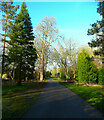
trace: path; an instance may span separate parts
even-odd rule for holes
[[[33,105],[29,110],[23,117],[24,118],[100,118],[104,116],[97,110],[91,106],[80,97],[71,91],[67,88],[60,84],[56,81],[51,78],[48,81],[48,82],[45,89],[43,91],[40,97],[36,103],[34,104]]]

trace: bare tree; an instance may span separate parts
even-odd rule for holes
[[[43,74],[45,62],[46,57],[44,57],[48,54],[47,52],[52,43],[57,40],[59,36],[58,35],[58,30],[56,26],[56,21],[54,17],[48,16],[50,17],[46,16],[35,28],[35,46],[37,50],[38,59],[40,63],[40,81],[44,80],[43,79]]]
[[[66,79],[68,78],[68,71],[70,66],[71,70],[72,68],[75,76],[76,65],[77,51],[74,41],[73,43],[71,39],[67,40],[69,41],[63,40],[63,42],[58,42],[59,48],[57,49],[54,48],[53,57],[52,56],[53,59],[57,64],[60,68],[63,68],[65,73]]]

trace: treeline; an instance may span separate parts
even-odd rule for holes
[[[97,12],[101,15],[101,19],[100,21],[96,20],[98,21],[90,26],[93,28],[89,29],[88,30],[88,35],[95,35],[94,39],[90,42],[88,43],[91,48],[95,48],[95,50],[91,49],[93,50],[93,55],[91,55],[91,50],[89,53],[89,49],[82,49],[81,51],[75,50],[76,47],[74,46],[73,48],[74,42],[73,44],[71,40],[69,43],[66,43],[64,40],[65,45],[63,46],[64,45],[60,43],[60,46],[58,50],[54,50],[54,54],[56,54],[55,62],[56,62],[58,66],[53,68],[52,74],[53,72],[53,76],[58,77],[61,79],[66,80],[75,80],[79,83],[84,83],[84,84],[88,83],[88,84],[92,83],[103,84],[104,86],[104,2],[99,2],[98,5]]]
[[[22,3],[19,13],[17,15],[17,10],[18,10],[20,6],[18,5],[14,6],[13,1],[9,2],[5,0],[0,3],[0,9],[2,12],[2,20],[1,18],[2,24],[2,32],[3,52],[0,57],[2,61],[2,71],[1,76],[2,80],[7,79],[13,81],[14,81],[20,86],[23,80],[24,81],[28,81],[34,79],[36,80],[39,79],[42,81],[45,77],[46,78],[50,77],[51,73],[48,71],[46,66],[48,61],[48,58],[46,59],[45,60],[46,54],[47,51],[48,53],[50,44],[54,41],[52,36],[53,34],[52,33],[54,30],[54,37],[55,35],[55,30],[52,25],[56,24],[55,19],[51,17],[45,17],[41,24],[37,25],[36,29],[34,30],[36,31],[34,34],[33,29],[33,27],[31,21],[31,19],[28,12],[27,7],[25,2]],[[47,25],[43,27],[42,23],[48,23],[44,25]],[[48,28],[47,26],[48,24]],[[47,40],[48,38],[48,42]],[[38,48],[37,46],[38,44]]]
[[[1,56],[2,64],[2,75],[1,73],[2,80],[5,78],[12,81],[16,81],[17,85],[21,85],[22,81],[28,81],[33,79],[42,81],[46,78],[51,77],[51,72],[55,75],[53,76],[59,77],[62,79],[69,80],[73,80],[73,79],[79,82],[80,83],[87,83],[96,82],[99,84],[103,84],[104,80],[104,2],[99,2],[97,11],[101,16],[101,20],[91,25],[92,28],[88,30],[88,35],[95,35],[96,37],[92,41],[88,43],[91,48],[96,48],[96,51],[95,49],[92,56],[88,49],[86,50],[87,49],[78,50],[77,46],[78,45],[74,43],[72,39],[66,40],[64,38],[61,34],[60,36],[56,25],[57,25],[56,21],[54,17],[44,17],[38,25],[36,26],[34,31],[33,32],[33,27],[31,21],[31,19],[28,12],[27,7],[25,2],[22,3],[19,13],[17,15],[17,10],[19,9],[19,5],[15,6],[14,6],[13,2],[9,2],[5,0],[0,3],[0,9],[2,12],[2,32],[3,52]],[[57,40],[59,40],[57,49],[52,47],[52,43]],[[48,66],[55,66],[53,70],[54,71],[47,71]],[[99,63],[97,61],[97,56],[99,59]],[[101,63],[100,67],[99,64],[100,61]]]
[[[58,67],[57,69],[55,66],[52,72],[54,74],[51,74],[55,77],[62,79],[62,80],[71,81],[73,82],[73,80],[78,83],[89,84],[98,84],[102,85],[103,84],[104,86],[104,68],[101,67],[103,66],[99,63],[98,65],[95,64],[95,60],[98,63],[95,59],[96,57],[94,56],[90,57],[90,55],[88,51],[86,50],[88,49],[83,48],[78,54],[77,58],[76,59],[76,66],[73,65],[71,66],[67,64],[67,69],[65,73],[65,68],[63,67]],[[100,60],[101,62],[101,59]]]

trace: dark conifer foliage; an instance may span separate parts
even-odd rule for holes
[[[34,38],[32,25],[27,8],[25,7],[27,7],[25,2],[23,2],[21,8],[21,9],[15,20],[15,23],[12,28],[10,34],[10,36],[9,36],[11,40],[10,39],[9,44],[12,46],[9,49],[9,53],[10,61],[15,63],[16,78],[18,79],[18,85],[21,85],[21,80],[24,79],[24,80],[27,79],[27,80],[33,77],[32,75],[33,75],[34,68],[34,64],[37,58],[36,50],[33,46],[34,44],[33,42]]]
[[[88,35],[96,35],[95,39],[94,39],[90,42],[88,43],[90,47],[97,47],[98,48],[95,52],[94,51],[95,55],[100,55],[102,58],[102,64],[104,67],[104,0],[103,2],[99,2],[98,6],[99,6],[97,10],[97,11],[101,16],[101,20],[96,22],[97,23],[95,23],[91,25],[93,27],[90,29],[88,29]]]

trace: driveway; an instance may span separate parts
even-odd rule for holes
[[[91,106],[85,101],[80,97],[70,90],[51,78],[50,78],[46,86],[42,92],[38,100],[37,100],[23,117],[24,118],[104,118],[103,116],[98,110]]]

